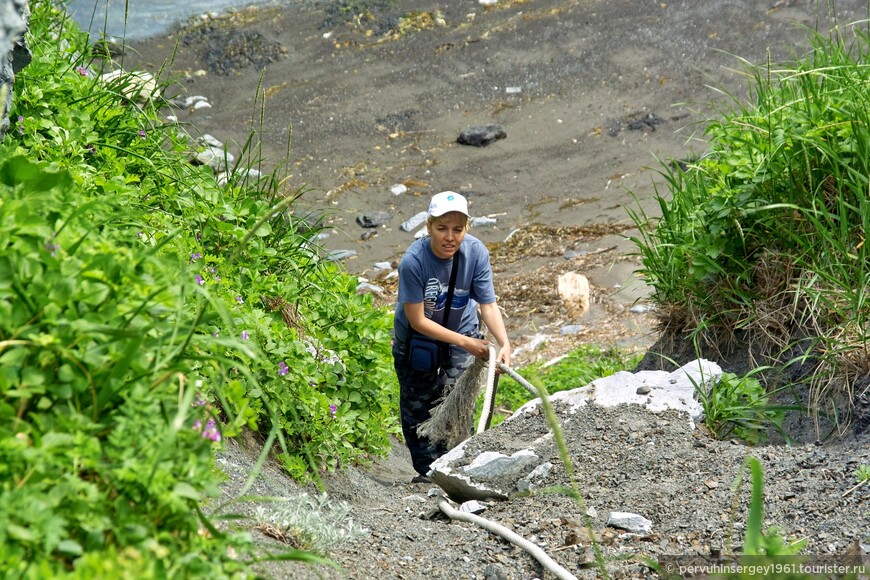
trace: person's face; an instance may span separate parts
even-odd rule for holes
[[[430,245],[433,252],[438,258],[445,259],[451,258],[458,251],[466,233],[467,227],[467,216],[457,212],[452,212],[435,219],[432,223],[427,224],[427,230],[430,236]]]

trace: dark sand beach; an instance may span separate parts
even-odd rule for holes
[[[617,340],[620,334],[646,334],[650,321],[622,312],[647,292],[636,275],[628,208],[656,212],[651,197],[663,162],[695,158],[704,152],[704,121],[733,98],[747,99],[746,63],[782,62],[807,50],[811,30],[828,31],[834,15],[823,3],[806,1],[752,2],[516,1],[487,6],[476,3],[412,1],[370,3],[369,16],[350,18],[331,3],[301,2],[278,8],[242,10],[221,19],[199,19],[196,28],[136,43],[125,57],[124,67],[163,71],[167,78],[179,79],[168,95],[205,96],[212,108],[173,111],[181,121],[226,143],[234,153],[256,129],[267,164],[288,160],[288,188],[308,188],[296,210],[327,212],[331,235],[323,242],[328,249],[356,252],[343,262],[350,273],[369,275],[377,262],[396,261],[413,237],[399,225],[425,208],[431,194],[451,188],[468,196],[472,214],[492,219],[472,232],[493,248],[497,283],[514,337],[578,322],[601,328],[586,340]],[[555,279],[568,270],[588,276],[596,305],[582,322],[565,318],[559,308]],[[456,139],[467,128],[492,124],[502,127],[507,136],[484,147],[461,146]],[[837,22],[850,22],[864,15],[862,2],[838,2]],[[358,226],[357,217],[384,210],[390,214],[383,227],[369,229]],[[394,28],[404,14],[414,24],[399,32]],[[401,183],[408,190],[396,196],[391,189]]]

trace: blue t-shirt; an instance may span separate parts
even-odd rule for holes
[[[409,334],[410,326],[404,310],[404,303],[423,303],[425,317],[441,324],[445,310],[445,305],[454,258],[444,259],[437,257],[431,249],[429,236],[425,236],[412,243],[402,257],[399,267],[398,301],[394,318],[394,336],[397,343],[403,343]],[[496,301],[488,249],[480,240],[466,233],[458,253],[460,259],[447,328],[463,334],[476,330],[479,324],[477,309],[477,304],[488,304]]]

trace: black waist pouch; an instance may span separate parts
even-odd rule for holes
[[[414,370],[420,372],[433,372],[438,370],[442,363],[443,352],[444,343],[431,338],[425,335],[416,332],[412,332],[408,341],[408,345],[406,349],[408,365]]]

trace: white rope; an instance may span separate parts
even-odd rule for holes
[[[442,494],[438,501],[438,506],[441,511],[453,520],[463,521],[474,524],[508,541],[524,550],[539,562],[545,569],[553,574],[560,580],[578,580],[575,576],[555,562],[542,548],[509,529],[501,525],[471,513],[459,511],[453,508]],[[494,408],[497,381],[496,366],[513,378],[533,394],[537,395],[537,389],[522,377],[503,363],[496,363],[496,351],[494,345],[489,345],[489,360],[486,384],[486,390],[482,411],[476,433],[480,433],[488,428]]]
[[[537,397],[539,396],[537,388],[526,380],[515,371],[513,369],[502,363],[498,363],[498,368],[515,380],[521,385],[525,388],[533,395]]]
[[[488,345],[489,355],[489,361],[486,382],[486,388],[483,405],[476,432],[478,434],[486,430],[489,426],[494,409],[495,401],[495,392],[497,384],[496,379],[496,348],[491,344]]]
[[[577,580],[576,577],[552,559],[542,548],[509,529],[501,525],[471,513],[459,511],[451,506],[445,497],[441,496],[438,501],[439,509],[453,520],[463,521],[474,524],[508,541],[526,551],[540,563],[547,570],[561,580]]]
[[[489,345],[489,365],[482,358],[477,358],[430,413],[430,418],[419,425],[417,429],[418,434],[431,440],[444,442],[451,448],[456,446],[468,437],[468,426],[473,424],[474,405],[480,391],[485,365],[487,367],[485,384],[486,388],[483,406],[476,430],[477,435],[488,429],[494,411],[498,377],[496,368],[509,375],[529,391],[533,396],[537,396],[537,389],[507,365],[497,362],[495,345]]]

